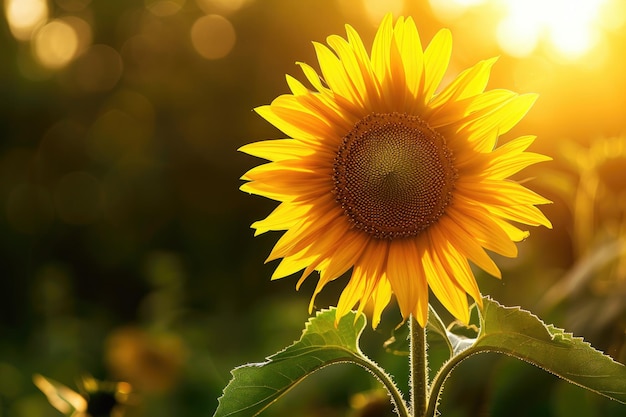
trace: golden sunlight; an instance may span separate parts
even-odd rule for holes
[[[547,48],[548,53],[558,58],[572,61],[586,56],[595,49],[605,43],[606,32],[618,29],[626,22],[626,3],[621,0],[583,0],[574,2],[565,0],[429,0],[430,5],[435,16],[440,20],[446,23],[464,18],[467,12],[474,12],[478,15],[492,15],[496,25],[493,30],[499,47],[506,53],[515,57],[526,57],[540,48]]]
[[[185,0],[145,0],[145,6],[153,15],[161,17],[170,16],[175,14],[179,12],[185,4]]]
[[[467,8],[484,4],[488,0],[430,0],[430,5],[434,13],[439,19],[446,20],[458,18],[460,16],[465,12]]]
[[[377,25],[384,16],[385,14],[390,13],[397,15],[401,13],[404,5],[404,0],[363,0],[363,5],[366,13],[368,17],[372,23]]]
[[[236,42],[236,33],[234,28],[230,21],[224,17],[219,15],[206,15],[196,20],[191,29],[191,37],[192,43],[197,53],[206,59],[212,60],[222,58],[229,54]]]
[[[54,20],[42,27],[36,34],[33,45],[35,55],[41,64],[46,67],[52,69],[56,69],[61,68],[68,64],[75,56],[78,51],[79,45],[79,41],[77,32],[75,28],[63,20]]]
[[[588,0],[577,2],[572,2],[568,0],[505,0],[506,15],[500,23],[497,30],[497,37],[500,47],[509,54],[515,56],[526,56],[533,52],[542,38],[546,39],[557,54],[566,59],[575,59],[581,57],[596,45],[600,36],[600,20],[602,8],[608,4],[609,0]]]
[[[49,11],[46,0],[7,0],[5,3],[5,13],[10,30],[13,36],[17,39],[23,41],[29,40],[34,30],[41,25],[47,20]]]
[[[196,0],[198,7],[206,13],[209,14],[214,13],[217,11],[222,14],[228,15],[229,14],[235,12],[251,1],[252,0]]]

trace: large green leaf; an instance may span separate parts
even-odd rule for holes
[[[597,350],[584,340],[551,325],[546,325],[537,317],[519,308],[505,307],[489,298],[484,298],[480,333],[474,345],[463,352],[469,354],[484,351],[494,351],[504,353],[533,364],[570,382],[626,404],[626,366]]]
[[[403,408],[401,396],[389,378],[381,368],[363,355],[358,345],[358,341],[366,322],[364,314],[348,313],[335,327],[335,309],[321,311],[307,323],[300,340],[278,353],[267,358],[266,362],[249,364],[236,368],[232,371],[233,378],[225,388],[214,417],[244,417],[257,415],[304,378],[319,369],[334,363],[351,362],[368,369],[388,388],[397,407]]]
[[[595,349],[584,340],[551,325],[547,325],[534,315],[517,307],[505,307],[488,297],[484,297],[480,320],[480,331],[473,344],[467,348],[464,343],[473,340],[469,338],[454,349],[455,353],[438,372],[432,383],[426,416],[435,416],[437,407],[445,381],[454,368],[462,361],[480,352],[496,352],[506,354],[530,363],[575,384],[620,402],[626,404],[626,366],[615,361],[610,357]]]

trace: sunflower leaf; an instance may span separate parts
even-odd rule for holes
[[[316,316],[308,321],[300,339],[289,347],[267,358],[266,362],[243,365],[232,370],[233,377],[224,390],[214,417],[239,417],[256,416],[307,376],[324,367],[336,363],[351,362],[363,367],[373,373],[390,391],[392,398],[398,407],[405,408],[397,390],[385,372],[362,353],[358,345],[358,341],[366,323],[365,315],[350,312],[335,325],[335,308],[318,312]]]
[[[505,307],[485,296],[483,300],[484,306],[481,316],[481,329],[476,343],[466,350],[467,355],[484,351],[493,351],[503,353],[531,363],[572,383],[626,404],[626,366],[597,350],[584,340],[551,325],[545,325],[540,319],[529,312],[518,308]]]

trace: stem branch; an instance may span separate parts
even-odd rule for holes
[[[372,373],[386,388],[396,408],[396,412],[399,417],[411,417],[411,416],[401,393],[389,375],[380,367],[374,362],[365,357],[358,357],[351,359],[356,363]]]

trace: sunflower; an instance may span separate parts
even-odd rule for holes
[[[316,296],[326,284],[351,270],[351,276],[337,303],[337,320],[357,305],[359,312],[372,302],[372,327],[379,325],[381,314],[394,294],[404,319],[412,314],[423,327],[427,321],[429,290],[459,321],[469,322],[468,293],[479,305],[482,299],[469,261],[499,279],[501,272],[485,250],[509,257],[517,256],[516,243],[529,234],[511,223],[551,227],[550,223],[535,205],[550,201],[507,178],[527,166],[550,158],[525,151],[536,137],[522,136],[496,148],[498,136],[510,130],[528,111],[537,98],[535,94],[519,94],[503,89],[484,91],[495,59],[482,61],[458,75],[447,87],[439,88],[450,59],[452,41],[449,29],[439,30],[424,51],[413,19],[400,17],[394,25],[388,14],[379,26],[369,55],[356,30],[346,24],[347,39],[334,35],[327,38],[328,46],[314,42],[322,76],[306,63],[298,63],[312,89],[287,75],[290,94],[280,96],[271,103],[255,110],[289,138],[261,141],[240,147],[242,152],[271,161],[247,171],[241,190],[281,202],[268,217],[252,225],[257,235],[271,230],[285,231],[271,252],[268,261],[282,258],[271,279],[285,277],[304,270],[296,288],[314,271],[319,271],[319,280],[311,300],[311,310]]]

